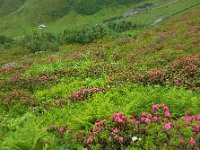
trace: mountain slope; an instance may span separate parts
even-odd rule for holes
[[[61,31],[65,29],[72,29],[75,27],[84,25],[89,24],[94,24],[102,22],[104,20],[108,20],[112,18],[120,18],[143,24],[148,25],[152,23],[156,20],[160,18],[166,18],[183,11],[186,9],[199,5],[199,0],[134,0],[128,0],[124,1],[120,0],[108,0],[110,1],[102,0],[48,0],[0,0],[0,33],[5,35],[12,36],[22,36],[26,32],[30,32],[34,30],[37,30],[37,26],[44,23],[48,26],[47,31],[53,32],[57,32]],[[134,14],[135,10],[140,10],[138,13]],[[143,7],[147,5],[147,8]],[[122,16],[128,16],[127,18]]]
[[[142,137],[142,144],[134,145],[128,143],[124,147],[119,149],[125,150],[125,147],[130,146],[128,149],[138,147],[138,149],[182,149],[186,148],[191,149],[198,149],[199,145],[199,127],[198,133],[194,133],[197,123],[182,122],[179,118],[183,119],[192,118],[199,113],[200,103],[200,48],[200,36],[199,32],[200,22],[200,9],[198,8],[182,15],[176,16],[162,24],[146,31],[140,35],[136,39],[124,38],[112,39],[108,38],[86,45],[63,45],[60,52],[32,53],[28,53],[21,47],[14,47],[10,49],[1,50],[0,87],[0,149],[43,149],[47,148],[55,150],[74,149],[85,146],[88,138],[80,140],[76,137],[84,132],[83,130],[90,132],[88,137],[92,137],[95,142],[90,144],[97,144],[99,137],[108,144],[113,143],[117,146],[122,145],[117,143],[115,138],[107,139],[113,133],[113,129],[118,124],[104,124],[97,135],[102,133],[103,135],[96,138],[96,134],[91,136],[91,131],[98,129],[94,124],[102,119],[111,122],[110,118],[112,114],[120,112],[130,116],[141,116],[142,112],[149,112],[154,104],[166,104],[170,110],[170,114],[159,114],[155,111],[151,111],[151,115],[160,116],[162,122],[154,122],[154,121],[136,124],[132,127],[127,126],[123,131],[123,136],[126,141],[130,141],[132,136]],[[173,123],[171,130],[165,130],[165,125],[170,122]],[[196,144],[189,145],[191,135],[196,140]],[[179,140],[183,135],[185,139],[185,143],[174,142]],[[133,131],[138,131],[139,127],[145,127],[143,131],[130,134]],[[117,128],[121,135],[123,125],[119,124]],[[62,129],[70,126],[64,133]],[[185,111],[191,116],[185,116]],[[152,140],[149,146],[150,137]],[[159,141],[158,134],[162,142]],[[72,136],[69,136],[72,130]],[[186,126],[188,123],[191,127]],[[105,127],[109,127],[105,131]],[[169,144],[164,144],[170,141]]]

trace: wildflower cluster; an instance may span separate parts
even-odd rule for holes
[[[84,88],[77,91],[68,96],[69,99],[73,100],[73,101],[86,99],[90,96],[96,93],[105,91],[105,89],[103,88],[97,87],[94,87],[90,88]]]
[[[129,147],[142,148],[148,147],[150,149],[154,147],[161,148],[178,149],[182,149],[187,147],[193,149],[197,148],[200,143],[199,135],[200,137],[200,114],[195,116],[190,114],[190,112],[186,112],[186,115],[181,117],[180,119],[175,119],[174,114],[171,114],[169,108],[164,104],[154,104],[150,112],[150,113],[143,112],[141,115],[133,114],[132,117],[127,117],[122,113],[114,113],[111,117],[95,123],[92,130],[89,132],[79,132],[75,135],[78,142],[83,144],[83,149],[88,150],[97,148],[98,149],[107,149],[111,147],[114,149],[124,149]]]

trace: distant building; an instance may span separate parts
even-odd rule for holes
[[[42,30],[47,27],[43,24],[42,24],[38,26],[38,29]]]

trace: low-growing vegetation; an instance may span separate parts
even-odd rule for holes
[[[5,47],[1,50],[0,65],[0,149],[5,150],[39,150],[43,149],[48,150],[122,150],[145,149],[159,149],[198,150],[200,146],[200,84],[199,25],[199,9],[195,9],[184,14],[173,18],[160,25],[147,29],[127,21],[111,21],[96,25],[90,25],[56,34],[48,33],[44,31],[28,34],[14,42],[10,39],[3,36],[2,45],[13,43],[12,47]],[[134,32],[138,29],[141,34],[133,38],[124,35]]]

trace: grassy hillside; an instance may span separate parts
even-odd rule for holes
[[[200,56],[199,49],[200,37],[199,33],[200,19],[200,9],[196,5],[198,1],[192,0],[183,1],[155,1],[158,5],[150,9],[133,16],[128,17],[127,20],[135,21],[140,24],[147,24],[149,28],[145,28],[139,36],[135,39],[126,37],[115,39],[108,37],[90,44],[83,45],[79,44],[63,45],[60,51],[56,52],[47,52],[31,53],[20,47],[15,47],[8,49],[1,50],[0,65],[1,63],[0,82],[0,138],[2,149],[32,149],[36,150],[45,149],[81,149],[85,150],[112,149],[128,150],[135,149],[198,149],[200,142],[199,116],[200,100]],[[93,18],[91,22],[100,21],[104,10],[103,8],[96,13],[90,16],[75,15],[83,18],[78,20],[79,24],[84,24],[84,20]],[[151,27],[158,18],[167,19],[165,23]],[[61,20],[57,21],[54,26],[58,26],[63,23],[67,16],[64,16]],[[128,30],[128,34],[134,34],[135,31]],[[173,17],[174,15],[181,12],[183,14]],[[125,11],[127,6],[125,6],[120,9]],[[70,11],[68,15],[72,15],[75,13]],[[194,5],[196,8],[188,9]]]
[[[14,13],[24,4],[26,0],[0,0],[0,17],[10,15],[8,14]]]
[[[88,24],[94,24],[103,22],[104,20],[108,20],[114,18],[119,18],[125,20],[129,20],[135,23],[142,24],[147,26],[153,24],[156,20],[160,19],[162,21],[172,16],[185,11],[191,8],[200,5],[198,0],[158,0],[145,0],[137,1],[133,0],[127,1],[114,0],[110,1],[86,0],[79,0],[75,1],[65,0],[28,0],[24,1],[20,0],[16,0],[14,1],[1,1],[0,6],[0,20],[1,18],[0,27],[0,32],[5,35],[12,36],[22,36],[26,32],[32,32],[33,30],[37,30],[38,25],[43,23],[47,25],[47,31],[54,32],[59,32],[65,29],[69,29],[69,30]],[[140,8],[139,12],[136,14],[131,14],[137,9]],[[148,7],[140,9],[147,4]],[[14,7],[12,6],[14,2]]]

